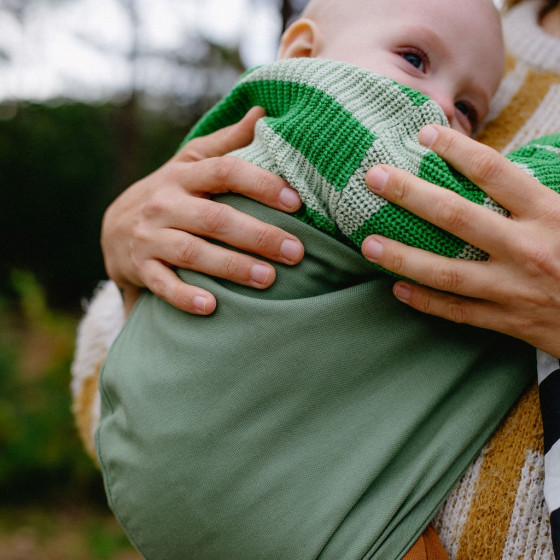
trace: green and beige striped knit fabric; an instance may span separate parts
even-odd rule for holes
[[[450,189],[473,201],[505,214],[504,210],[467,179],[450,168],[442,159],[418,143],[417,136],[420,129],[427,123],[447,124],[446,118],[437,104],[421,93],[366,70],[344,63],[328,60],[303,58],[278,61],[247,72],[228,96],[204,116],[185,140],[204,135],[237,121],[254,105],[263,106],[267,114],[256,126],[255,137],[252,145],[232,153],[284,177],[301,195],[304,205],[297,217],[330,235],[359,247],[366,236],[377,233],[445,256],[481,260],[487,257],[483,252],[370,192],[365,183],[366,172],[375,164],[384,163],[405,169],[422,178]],[[531,144],[509,155],[510,159],[548,186],[560,190],[560,176],[551,164],[557,161],[560,150],[560,134]]]

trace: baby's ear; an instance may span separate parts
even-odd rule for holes
[[[309,57],[317,57],[323,48],[323,34],[318,26],[313,20],[302,18],[297,20],[287,28],[282,37],[278,54],[278,59]]]

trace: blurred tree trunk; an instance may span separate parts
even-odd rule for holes
[[[112,138],[116,164],[112,195],[117,196],[127,187],[140,178],[139,174],[143,137],[140,127],[140,105],[137,92],[134,92],[125,103],[117,108],[112,120],[113,133]]]
[[[283,31],[286,29],[295,13],[293,5],[291,0],[282,0],[281,5],[282,27]]]
[[[142,147],[142,136],[140,128],[140,99],[141,93],[138,78],[139,59],[141,55],[140,48],[140,19],[136,0],[120,0],[123,9],[127,16],[131,33],[131,43],[127,54],[128,66],[130,70],[130,82],[129,91],[126,102],[118,107],[113,123],[114,129],[113,139],[116,156],[117,166],[115,170],[114,194],[115,196],[138,179],[138,170],[140,166],[140,155]]]

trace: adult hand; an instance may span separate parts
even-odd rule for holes
[[[204,315],[212,313],[217,305],[214,296],[205,290],[181,282],[170,267],[175,266],[198,271],[257,288],[265,288],[271,285],[276,277],[274,267],[254,257],[218,246],[200,237],[207,237],[281,263],[295,264],[303,257],[303,247],[297,238],[279,229],[210,199],[210,195],[231,191],[243,194],[277,209],[290,212],[297,210],[301,203],[299,196],[286,182],[277,176],[238,158],[223,155],[251,143],[255,122],[265,114],[261,108],[253,108],[239,123],[204,137],[192,140],[169,161],[152,174],[129,187],[107,209],[103,221],[101,239],[107,273],[122,290],[128,313],[143,289],[147,288],[166,301],[184,311]]]
[[[460,323],[465,323],[505,333],[521,339],[555,356],[560,356],[560,195],[542,185],[495,151],[448,128],[429,125],[419,135],[420,142],[429,147],[476,184],[512,214],[507,218],[465,199],[454,193],[419,179],[404,171],[383,165],[369,170],[367,178],[368,186],[374,192],[487,252],[490,256],[488,261],[475,262],[442,257],[375,235],[365,239],[361,249],[368,259],[391,271],[422,284],[400,281],[394,285],[394,294],[401,301],[420,311]]]

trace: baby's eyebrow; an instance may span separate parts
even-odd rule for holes
[[[419,23],[418,25],[410,26],[404,28],[403,36],[406,37],[406,42],[410,42],[419,41],[431,49],[437,50],[444,55],[449,55],[450,53],[447,43],[432,29]]]

